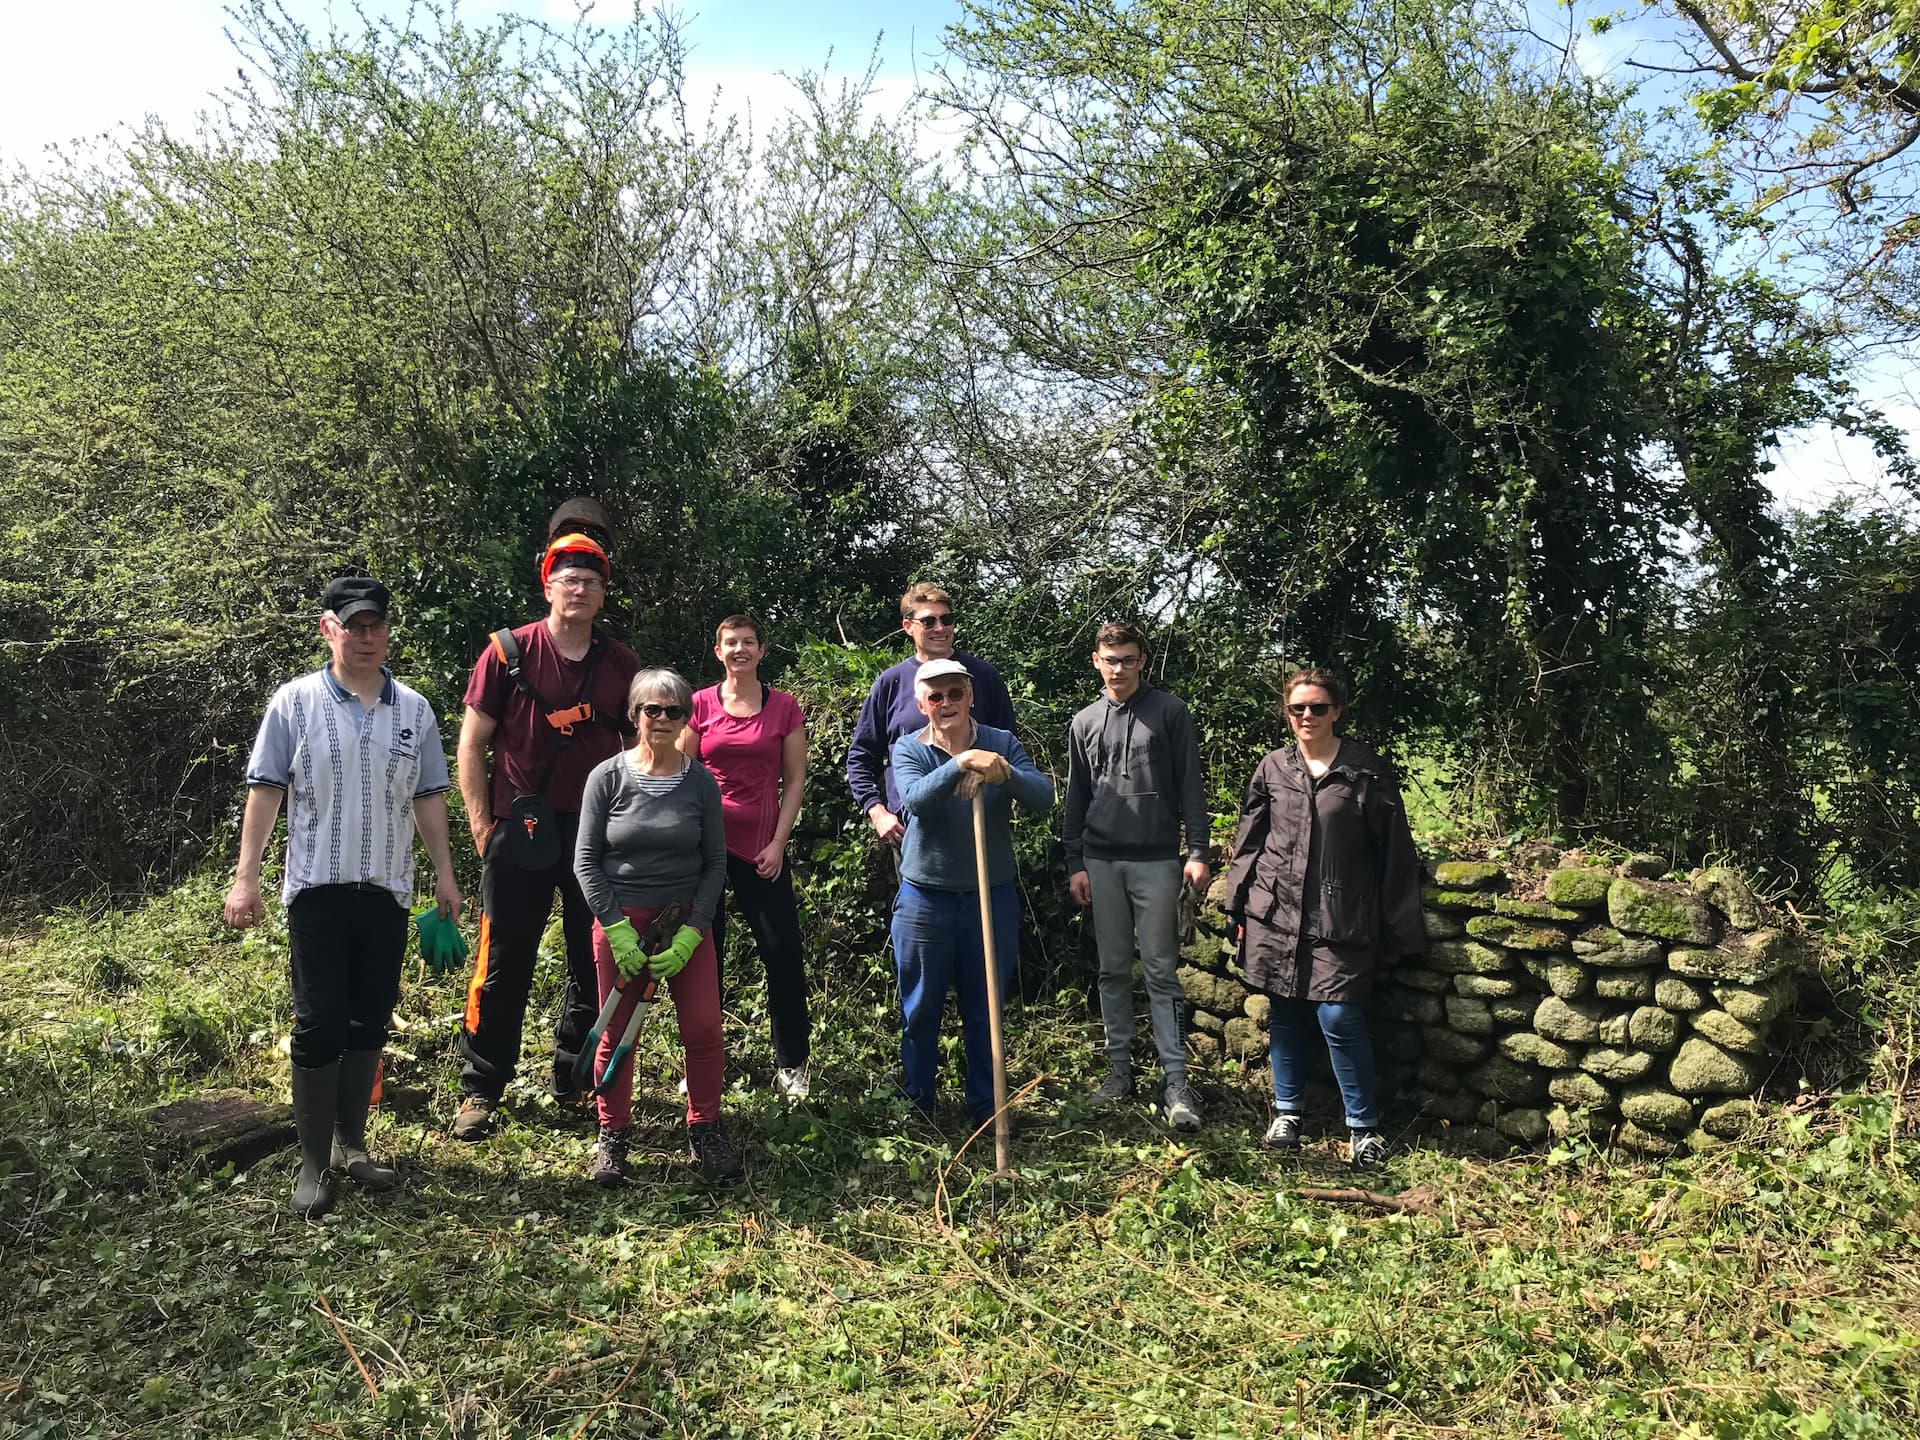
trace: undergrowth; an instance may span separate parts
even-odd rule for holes
[[[399,1193],[345,1199],[320,1226],[288,1217],[291,1151],[242,1172],[160,1164],[143,1114],[154,1101],[214,1085],[284,1095],[284,933],[226,933],[210,881],[126,917],[60,917],[0,944],[0,1435],[158,1435],[1232,1436],[1891,1437],[1920,1434],[1920,1188],[1897,1088],[1789,1108],[1755,1143],[1650,1166],[1577,1145],[1501,1162],[1450,1154],[1443,1137],[1403,1130],[1379,1187],[1427,1201],[1431,1214],[1394,1214],[1301,1198],[1302,1186],[1351,1184],[1330,1143],[1283,1161],[1260,1149],[1257,1076],[1204,1076],[1210,1124],[1192,1143],[1176,1143],[1145,1109],[1085,1110],[1096,1025],[1077,994],[1010,1013],[1011,1078],[1028,1085],[1013,1184],[991,1180],[991,1148],[955,1122],[910,1119],[888,1096],[896,1023],[883,979],[828,984],[818,1001],[815,1103],[791,1114],[773,1102],[761,997],[746,984],[729,997],[729,1123],[750,1157],[743,1183],[709,1188],[683,1158],[672,1025],[657,1019],[643,1039],[634,1184],[609,1195],[585,1182],[589,1129],[518,1086],[503,1131],[477,1148],[447,1138],[459,990],[409,973],[376,1142],[405,1169]],[[527,1078],[542,1077],[544,989],[529,1022]]]

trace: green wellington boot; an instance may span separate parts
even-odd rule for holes
[[[369,1190],[380,1191],[392,1188],[398,1179],[394,1169],[374,1162],[367,1154],[365,1135],[371,1095],[378,1068],[379,1052],[348,1050],[340,1059],[337,1110],[332,1134],[331,1163],[334,1169],[343,1171],[356,1183]]]
[[[290,1204],[294,1214],[317,1220],[331,1208],[334,1196],[327,1179],[340,1086],[340,1066],[337,1062],[319,1067],[293,1066],[291,1074],[292,1106],[301,1157],[300,1170]]]

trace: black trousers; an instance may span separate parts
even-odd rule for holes
[[[760,876],[751,861],[727,854],[728,888],[754,940],[766,972],[767,992],[776,1065],[781,1068],[795,1068],[805,1064],[810,1056],[810,1022],[802,944],[790,866],[786,864],[772,881]],[[723,961],[727,906],[724,900],[717,910],[712,931],[717,963]]]
[[[407,942],[408,912],[393,892],[379,886],[329,885],[307,888],[297,893],[287,911],[291,955],[290,974],[294,1024],[291,1040],[291,1063],[302,1068],[320,1068],[335,1062],[348,1050],[378,1052],[385,1043],[389,1019],[398,999],[400,973]]]
[[[459,1045],[462,1058],[461,1091],[499,1100],[516,1069],[539,942],[547,926],[556,890],[560,894],[567,980],[555,1030],[551,1085],[557,1097],[572,1094],[574,1062],[598,1010],[598,989],[592,947],[592,915],[571,867],[579,815],[559,814],[562,860],[545,870],[522,869],[505,850],[507,826],[497,823],[487,843],[483,872],[481,929]]]

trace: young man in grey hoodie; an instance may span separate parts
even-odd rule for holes
[[[1133,960],[1137,950],[1150,1001],[1153,1029],[1165,1081],[1164,1102],[1167,1119],[1178,1131],[1198,1131],[1201,1121],[1198,1099],[1187,1081],[1178,984],[1179,906],[1182,884],[1203,892],[1209,881],[1209,822],[1194,724],[1183,701],[1144,682],[1147,649],[1141,629],[1128,622],[1107,622],[1098,630],[1092,662],[1103,683],[1102,694],[1071,721],[1063,831],[1072,900],[1092,907],[1100,969],[1098,984],[1109,1072],[1094,1093],[1095,1104],[1113,1104],[1132,1094]]]

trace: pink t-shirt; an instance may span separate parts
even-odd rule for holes
[[[717,684],[695,693],[690,724],[699,741],[698,758],[714,774],[721,790],[724,828],[728,853],[751,861],[772,841],[779,813],[784,738],[804,723],[799,703],[787,692],[763,686],[764,701],[758,714],[745,718],[727,714]]]

